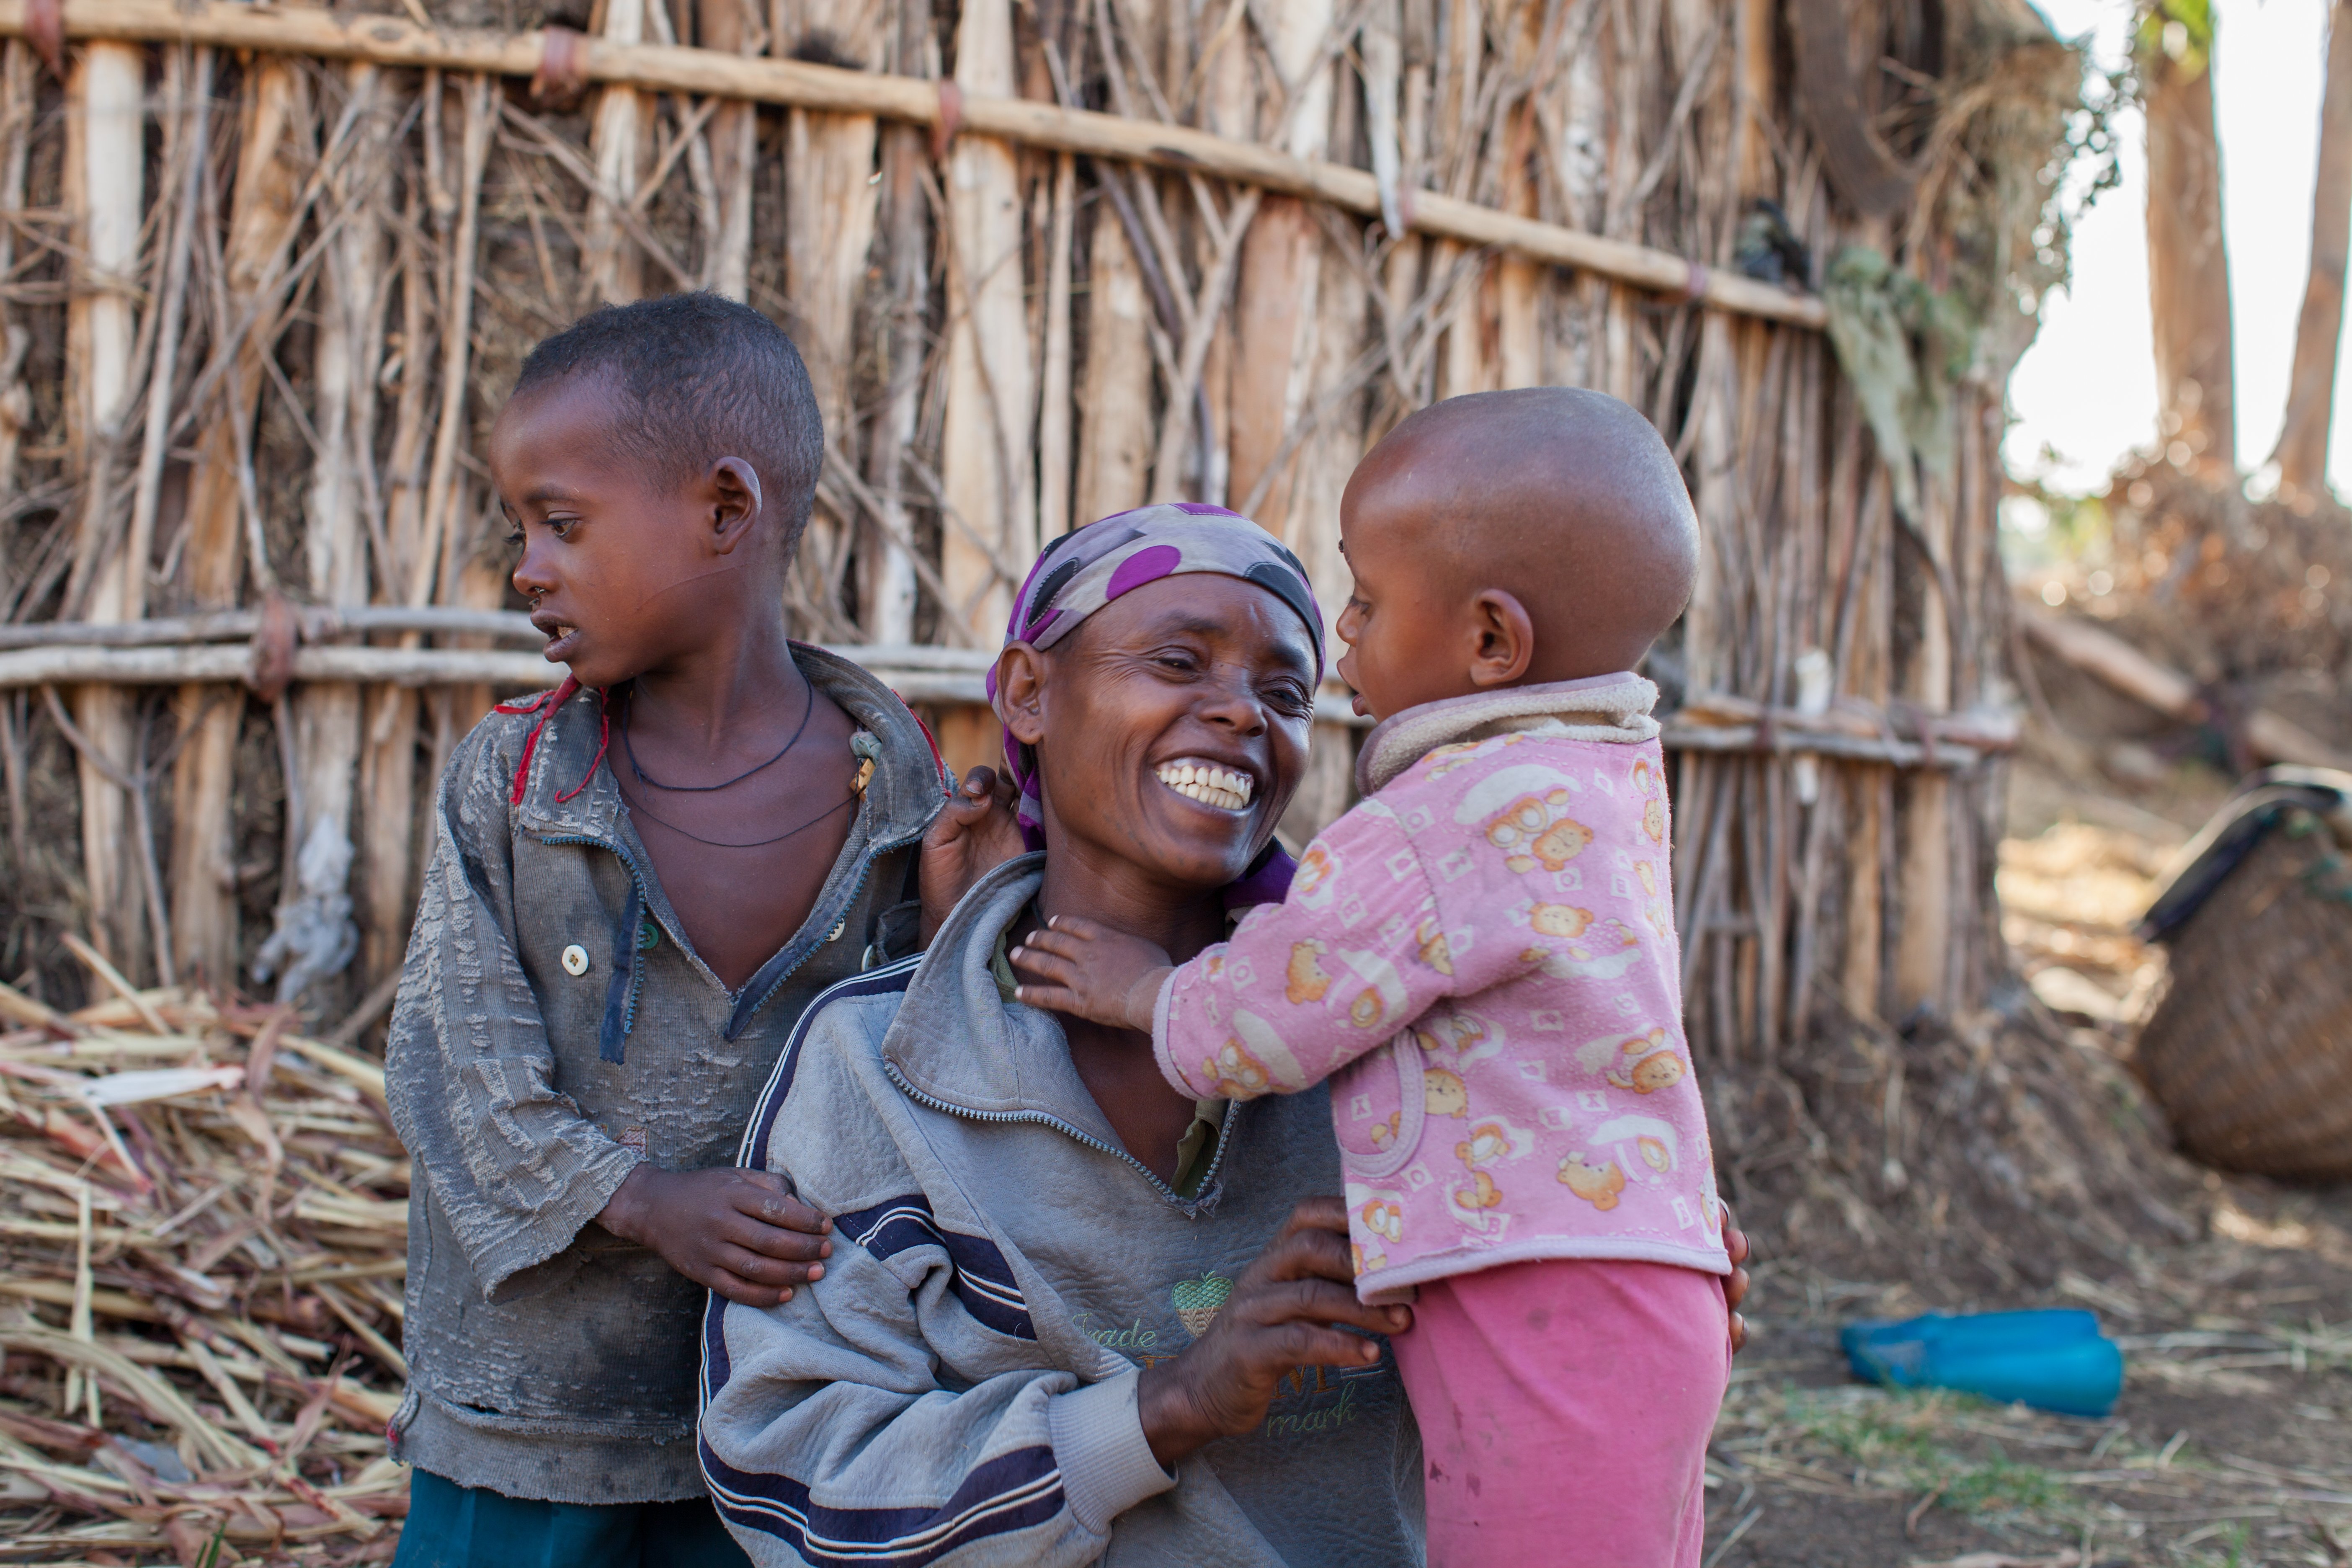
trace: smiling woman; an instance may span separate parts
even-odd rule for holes
[[[1214,509],[1155,507],[1091,524],[1045,553],[1023,588],[993,685],[1033,854],[1005,864],[966,895],[923,959],[859,977],[813,1006],[753,1119],[744,1150],[835,1219],[839,1244],[823,1279],[772,1311],[714,1304],[706,1321],[705,1474],[730,1527],[757,1561],[1075,1564],[1110,1555],[1257,1565],[1414,1563],[1421,1557],[1419,1445],[1383,1335],[1409,1326],[1407,1310],[1360,1305],[1353,1289],[1324,1092],[1230,1104],[1180,1097],[1160,1076],[1148,1037],[1040,1012],[1013,1000],[1006,949],[1047,917],[1085,912],[1188,956],[1223,938],[1235,911],[1280,894],[1290,871],[1273,832],[1301,776],[1320,659],[1319,618],[1295,560],[1254,523]]]

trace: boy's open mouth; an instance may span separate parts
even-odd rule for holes
[[[543,656],[552,661],[562,662],[578,637],[578,628],[575,625],[558,621],[550,616],[533,615],[531,623],[546,638]]]
[[[1185,758],[1160,765],[1155,773],[1161,783],[1185,797],[1222,810],[1241,811],[1248,806],[1255,794],[1255,779],[1249,773],[1195,758]]]

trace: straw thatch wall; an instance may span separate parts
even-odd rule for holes
[[[1154,496],[1221,500],[1282,533],[1340,604],[1336,502],[1352,464],[1402,413],[1451,393],[1547,382],[1597,385],[1647,410],[1685,461],[1711,547],[1699,599],[1651,668],[1677,707],[1678,885],[1694,1038],[1721,1056],[1769,1059],[1826,998],[1888,1017],[1974,1003],[2000,963],[1989,886],[2006,718],[2004,590],[1993,543],[2002,386],[2063,237],[2038,228],[2079,79],[2075,58],[2011,0],[564,0],[572,9],[408,0],[383,15],[121,0],[0,1],[0,748],[7,790],[0,979],[66,1000],[110,964],[131,983],[298,984],[322,1018],[365,1021],[404,942],[431,779],[497,687],[532,678],[509,621],[504,532],[475,453],[523,352],[596,300],[697,286],[740,296],[790,325],[816,374],[832,453],[791,603],[798,636],[858,645],[931,712],[953,761],[993,751],[974,672],[1039,538]],[[1303,835],[1346,806],[1351,731],[1330,721],[1289,826]]]

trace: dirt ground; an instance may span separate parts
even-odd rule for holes
[[[2088,1568],[2094,1564],[2352,1564],[2352,1189],[2301,1191],[2174,1168],[2187,1195],[2168,1200],[2203,1231],[2194,1239],[2057,1259],[2051,1279],[1958,1300],[1898,1242],[1834,1258],[1841,1279],[1799,1256],[1761,1259],[1748,1309],[1754,1338],[1738,1365],[1710,1457],[1706,1568],[1792,1565],[1818,1568]],[[2004,926],[2045,1028],[2084,1054],[2127,1065],[2134,1031],[2160,991],[2165,958],[2130,931],[2181,846],[2228,793],[2229,780],[2193,742],[2059,668],[2041,670],[2059,724],[2033,723],[2016,765],[2000,877]],[[1855,1318],[2029,1306],[2091,1307],[2126,1351],[2126,1389],[2110,1419],[2074,1420],[1939,1393],[1891,1393],[1854,1383],[1838,1349],[1837,1330]]]

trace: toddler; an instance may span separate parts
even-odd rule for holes
[[[1599,1568],[1696,1567],[1703,1531],[1703,1458],[1727,1376],[1727,1249],[1702,1103],[1683,1032],[1665,784],[1652,684],[1631,671],[1686,604],[1697,560],[1696,523],[1675,460],[1651,425],[1622,402],[1587,390],[1544,388],[1460,396],[1407,418],[1357,468],[1343,497],[1340,533],[1355,587],[1338,626],[1359,710],[1378,719],[1356,762],[1363,801],[1309,845],[1284,903],[1254,909],[1223,942],[1173,969],[1158,948],[1083,920],[1060,918],[1014,952],[1022,1001],[1151,1033],[1160,1070],[1185,1095],[1240,1100],[1330,1080],[1359,1292],[1367,1302],[1416,1300],[1414,1326],[1393,1344],[1424,1437],[1431,1563],[1572,1562]]]

